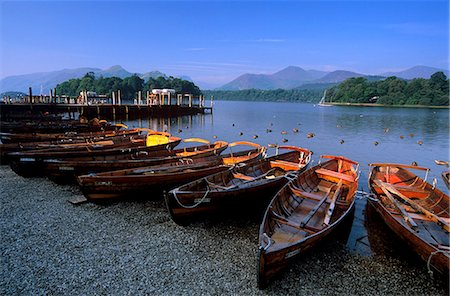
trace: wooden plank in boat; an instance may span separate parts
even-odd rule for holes
[[[403,191],[413,192],[422,193],[426,193],[428,192],[423,189],[412,186],[396,185],[392,184],[393,187],[398,190]]]
[[[449,245],[449,239],[448,232],[443,231],[441,227],[435,223],[431,221],[418,221],[418,224],[422,224],[421,225],[431,236],[439,245]]]
[[[326,194],[316,205],[303,220],[300,224],[301,227],[303,227],[309,222],[313,215],[317,214],[316,213],[323,204],[324,204],[328,197],[328,194]]]
[[[318,169],[317,168],[316,173],[319,175],[321,175],[330,177],[343,180],[344,181],[349,182],[353,182],[355,181],[354,177],[346,174],[340,173],[326,169],[322,168]]]

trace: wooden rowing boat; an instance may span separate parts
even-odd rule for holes
[[[116,145],[117,148],[119,143],[126,143],[133,140],[136,144],[138,139],[144,139],[144,135],[140,136],[138,131],[134,133],[104,137],[100,137],[81,139],[75,139],[71,141],[65,140],[61,140],[46,142],[34,142],[16,143],[0,144],[0,158],[1,164],[8,164],[10,159],[9,155],[10,153],[34,150],[39,150],[46,149],[45,151],[50,151],[54,152],[58,151],[77,150],[81,150],[85,147],[89,147],[91,149],[96,149],[102,145]]]
[[[450,190],[450,171],[446,171],[442,172],[441,176],[444,182],[444,183],[449,190]]]
[[[320,164],[306,170],[284,186],[273,198],[266,211],[259,232],[259,248],[258,286],[263,289],[270,280],[278,274],[290,261],[307,250],[313,247],[331,234],[353,212],[358,180],[358,163],[341,156],[335,156],[323,155]]]
[[[450,262],[449,230],[450,226],[449,205],[449,196],[444,193],[426,181],[429,169],[421,167],[408,165],[384,163],[372,163],[369,179],[369,186],[375,197],[369,199],[370,205],[374,207],[376,211],[391,230],[411,247],[428,265],[446,276],[449,276]],[[411,171],[413,170],[426,171],[424,180]]]
[[[44,174],[57,183],[70,183],[76,181],[76,176],[88,174],[127,169],[148,166],[163,165],[171,163],[185,162],[197,158],[203,158],[220,155],[227,147],[229,143],[222,141],[217,141],[211,144],[209,141],[197,138],[183,139],[183,143],[200,143],[200,145],[186,147],[173,150],[161,150],[145,152],[140,151],[132,154],[119,154],[95,156],[70,158],[68,159],[45,159],[43,162],[43,170]]]
[[[103,140],[107,138],[121,135],[126,136],[131,136],[139,134],[143,131],[139,127],[134,129],[123,129],[111,131],[104,131],[90,132],[80,133],[76,132],[54,133],[35,133],[37,132],[29,133],[0,133],[0,139],[3,144],[16,143],[41,142],[62,143],[60,144],[68,143]]]
[[[36,132],[43,133],[58,133],[71,131],[84,132],[107,131],[117,130],[121,127],[104,121],[90,121],[89,123],[85,123],[76,121],[61,120],[63,121],[44,121],[46,122],[39,121],[25,122],[21,121],[13,122],[6,122],[4,121],[0,122],[0,132],[17,133],[32,133]]]
[[[181,142],[181,138],[170,136],[171,134],[155,132],[144,139],[140,139],[136,141],[131,140],[128,144],[121,144],[117,146],[111,145],[94,145],[90,147],[73,148],[61,150],[62,149],[44,149],[10,153],[7,157],[10,157],[10,165],[13,171],[24,177],[38,176],[43,174],[43,163],[44,159],[66,159],[76,157],[80,157],[123,154],[131,154],[142,153],[160,150],[171,150]]]
[[[237,157],[229,155],[222,157],[215,156],[196,158],[187,160],[183,159],[179,161],[157,166],[140,167],[131,169],[113,171],[79,176],[77,179],[83,193],[88,200],[94,201],[142,196],[150,197],[153,193],[156,195],[164,190],[168,190],[185,183],[219,172],[229,169],[229,166],[235,164],[239,161],[245,161],[251,158],[256,158],[255,154],[248,154]],[[237,145],[232,143],[232,147]]]
[[[292,146],[283,146],[278,149],[286,149],[290,152],[279,154],[263,159],[250,162],[243,166],[236,166],[230,169],[192,182],[184,185],[169,192],[165,197],[166,205],[173,220],[178,224],[185,224],[205,214],[210,213],[229,208],[233,206],[244,208],[250,206],[254,208],[261,205],[265,205],[270,197],[282,186],[288,181],[288,173],[297,172],[303,169],[309,164],[312,153],[309,150]]]

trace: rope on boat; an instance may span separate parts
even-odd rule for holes
[[[437,250],[433,252],[432,252],[428,258],[427,263],[428,274],[429,274],[432,279],[433,279],[433,274],[434,274],[431,268],[431,260],[433,256],[439,253],[441,253],[445,254],[446,251],[442,250]]]
[[[379,201],[374,194],[360,190],[357,190],[356,192],[358,200],[359,199],[366,198],[372,201],[377,202]]]
[[[205,199],[209,193],[210,192],[209,187],[208,187],[205,193],[201,199],[196,203],[195,203],[192,205],[185,205],[182,203],[181,203],[176,194],[176,191],[174,191],[172,192],[175,199],[180,206],[186,209],[191,209],[195,208],[201,204]]]
[[[290,172],[284,175],[284,176],[288,181],[289,182],[290,182],[296,179],[297,175],[293,172]]]

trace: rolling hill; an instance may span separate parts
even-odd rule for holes
[[[310,82],[323,76],[328,73],[326,72],[314,70],[305,70],[299,67],[290,66],[282,70],[272,74],[246,74],[242,75],[230,82],[219,88],[221,90],[234,90],[249,89],[253,88],[258,89],[278,89],[276,88],[288,89],[295,88],[303,83]]]
[[[93,68],[87,67],[72,69],[65,69],[57,71],[35,73],[22,75],[10,76],[0,80],[0,92],[15,91],[28,93],[28,89],[31,85],[34,93],[42,93],[46,94],[58,84],[73,78],[80,78],[89,72],[93,72],[96,76],[125,78],[133,75],[134,73],[129,72],[120,66],[116,65],[103,70],[98,68]],[[157,71],[151,71],[143,74],[137,73],[136,74],[143,79],[147,80],[150,78],[156,78],[160,76],[167,77],[164,73]],[[191,78],[184,76],[186,80]]]
[[[392,76],[394,76],[405,79],[423,78],[427,79],[430,78],[431,75],[439,71],[442,71],[448,78],[449,74],[449,71],[447,70],[432,67],[424,66],[415,66],[413,67],[402,71],[396,72],[387,72],[380,75],[387,77]]]

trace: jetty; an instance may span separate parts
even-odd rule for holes
[[[56,94],[56,88],[50,91],[50,95],[33,95],[31,87],[29,90],[29,95],[19,98],[3,97],[0,103],[0,115],[2,119],[14,118],[18,114],[61,114],[66,113],[70,117],[78,115],[82,115],[88,118],[117,119],[132,119],[154,117],[170,117],[199,114],[212,113],[213,105],[213,98],[211,97],[209,106],[206,106],[204,95],[196,96],[192,94],[178,93],[171,89],[155,89],[145,92],[139,91],[133,100],[122,100],[121,91],[113,91],[111,97],[104,95],[98,95],[94,92],[86,91],[82,91],[79,96],[75,97]]]

